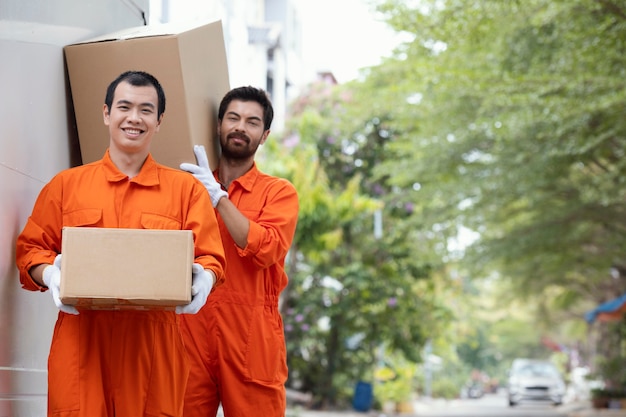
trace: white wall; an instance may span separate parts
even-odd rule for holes
[[[124,28],[143,25],[148,11],[148,0],[102,0],[98,1],[70,0],[59,0],[52,2],[45,0],[0,0],[0,156],[0,416],[46,416],[47,356],[57,311],[48,293],[29,292],[21,289],[15,264],[15,240],[23,227],[41,188],[58,171],[81,163],[75,135],[62,51],[64,45]],[[147,13],[144,17],[136,5]]]

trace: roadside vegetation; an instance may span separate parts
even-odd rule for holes
[[[411,395],[456,396],[476,369],[493,381],[503,381],[510,361],[516,357],[553,358],[565,372],[577,364],[589,366],[598,378],[604,378],[600,364],[624,360],[624,321],[587,323],[583,313],[626,292],[626,9],[622,2],[608,0],[442,1],[377,1],[378,14],[406,39],[383,64],[364,70],[360,79],[344,85],[315,82],[292,104],[287,131],[265,144],[263,168],[291,179],[300,192],[301,212],[296,239],[288,260],[291,281],[281,303],[286,330],[291,389],[312,393],[316,407],[349,406],[357,381],[372,382],[378,403]]]

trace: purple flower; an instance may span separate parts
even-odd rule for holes
[[[295,134],[293,134],[289,136],[283,141],[283,145],[288,148],[292,148],[296,147],[299,143],[300,139],[299,135]]]

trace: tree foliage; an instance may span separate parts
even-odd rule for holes
[[[314,392],[321,404],[335,404],[346,401],[354,384],[361,379],[372,380],[381,346],[398,353],[415,363],[419,361],[421,345],[447,317],[446,309],[436,296],[435,285],[428,280],[432,257],[422,254],[423,249],[415,246],[419,233],[404,229],[403,222],[412,215],[412,207],[403,205],[387,205],[385,183],[371,183],[372,169],[385,159],[387,136],[379,119],[370,113],[359,114],[357,120],[350,112],[354,110],[351,90],[319,83],[311,86],[311,91],[294,104],[290,138],[298,143],[295,159],[300,161],[292,178],[298,178],[301,208],[294,247],[296,267],[290,275],[290,282],[282,307],[286,330],[290,368],[290,383],[301,389]],[[382,218],[381,232],[375,232],[375,216]]]
[[[418,363],[425,340],[431,339],[450,364],[460,361],[466,366],[495,367],[488,353],[506,359],[519,354],[546,354],[539,338],[546,333],[558,338],[579,337],[583,313],[598,303],[626,291],[626,187],[625,165],[626,137],[626,6],[613,0],[437,1],[376,0],[377,11],[407,39],[383,64],[364,70],[360,80],[339,87],[317,82],[294,103],[290,128],[298,142],[288,174],[297,182],[301,200],[301,214],[291,260],[290,286],[283,306],[287,335],[291,385],[314,392],[322,403],[331,404],[350,394],[345,392],[356,380],[371,378],[382,350]],[[487,317],[475,313],[477,279],[498,281],[501,302],[526,307],[533,316]],[[382,227],[375,234],[376,218],[382,218]],[[462,237],[467,230],[474,232],[470,241]],[[554,326],[574,330],[569,336]],[[468,326],[473,319],[481,321],[477,327]],[[511,334],[511,327],[528,332]]]
[[[556,285],[575,295],[567,297],[570,308],[586,298],[600,301],[626,290],[623,282],[610,279],[612,269],[623,275],[625,262],[624,205],[625,102],[626,8],[619,2],[594,0],[505,2],[501,0],[428,2],[411,3],[389,0],[378,6],[396,29],[414,36],[387,63],[372,69],[365,85],[380,92],[378,100],[396,103],[389,115],[395,156],[376,170],[379,177],[390,178],[401,189],[411,190],[417,180],[420,184],[420,199],[427,202],[424,212],[426,224],[450,231],[445,236],[454,236],[461,225],[480,233],[480,239],[469,249],[465,264],[478,274],[498,268],[512,283],[515,291],[532,297]]]

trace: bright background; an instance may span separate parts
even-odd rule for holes
[[[345,82],[357,77],[359,68],[376,65],[380,62],[381,57],[390,55],[392,50],[398,43],[398,36],[381,21],[376,16],[366,0],[302,0],[301,5],[303,12],[303,48],[304,62],[314,67],[319,71],[331,71],[339,82]]]

